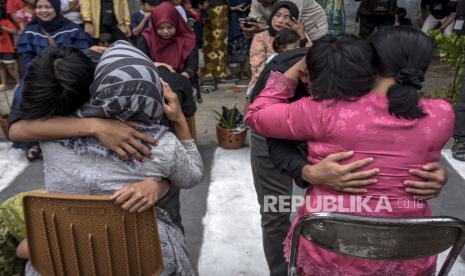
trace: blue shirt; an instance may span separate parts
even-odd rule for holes
[[[131,31],[135,28],[141,23],[145,16],[143,11],[141,9],[133,14],[131,21]],[[140,34],[138,35],[133,35],[133,37],[134,41],[138,41],[136,40],[141,36]],[[149,20],[145,23],[144,30],[149,26]],[[142,32],[140,33],[142,34]]]

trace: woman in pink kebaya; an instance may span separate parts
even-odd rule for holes
[[[264,89],[249,108],[245,120],[255,131],[267,137],[308,141],[308,162],[315,164],[330,154],[343,151],[354,151],[354,156],[347,163],[373,156],[374,160],[366,169],[377,169],[376,183],[366,187],[367,192],[357,202],[351,194],[337,192],[317,186],[308,189],[306,203],[299,210],[293,224],[302,216],[319,211],[347,212],[361,215],[395,217],[413,217],[432,216],[427,201],[418,202],[407,192],[404,183],[405,179],[416,180],[408,171],[421,168],[422,164],[440,160],[440,151],[451,136],[454,122],[454,113],[450,104],[442,100],[421,100],[417,93],[422,87],[425,72],[431,61],[434,45],[431,39],[420,31],[404,27],[393,27],[377,32],[366,41],[350,36],[333,37],[327,36],[314,42],[305,60],[301,61],[284,73],[272,72]],[[402,261],[372,261],[339,255],[318,247],[301,237],[298,264],[299,275],[357,276],[364,275],[435,275],[436,257]],[[288,99],[293,96],[299,77],[309,79],[311,96],[289,103]],[[326,205],[321,202],[333,197],[338,202],[329,210],[325,210]],[[288,259],[290,236],[284,242],[286,258]],[[361,206],[350,206],[357,203],[366,202]]]

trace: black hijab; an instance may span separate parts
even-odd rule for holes
[[[272,19],[280,8],[287,8],[290,12],[291,18],[299,19],[299,12],[298,8],[293,2],[287,1],[280,1],[274,6],[273,10],[270,15],[268,22],[269,30],[268,30],[271,36],[274,37],[276,36],[277,32],[272,26]]]
[[[72,22],[61,15],[61,4],[60,0],[47,0],[51,5],[55,11],[56,15],[51,21],[44,21],[37,17],[32,21],[34,21],[39,24],[42,29],[49,33],[53,33],[57,31],[66,25]],[[36,0],[34,5],[37,5],[38,0]]]

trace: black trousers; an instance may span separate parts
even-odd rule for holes
[[[462,89],[461,89],[458,101],[455,106],[456,119],[455,123],[454,132],[453,134],[455,139],[460,138],[465,139],[465,86],[465,76],[464,74],[462,81]]]
[[[359,17],[360,23],[359,37],[366,39],[371,33],[373,33],[375,29],[394,25],[395,23],[395,17],[391,16],[368,15],[360,15]]]
[[[176,187],[172,186],[170,186],[170,188],[167,194],[161,199],[156,203],[156,206],[164,210],[169,214],[172,221],[184,232],[180,211],[180,189]]]
[[[270,276],[287,276],[287,264],[284,258],[283,251],[283,242],[286,237],[290,227],[290,212],[265,212],[264,207],[264,196],[287,196],[292,195],[292,178],[288,176],[280,174],[279,170],[276,169],[272,163],[268,151],[268,147],[266,139],[253,131],[251,131],[250,152],[253,179],[258,201],[260,205],[261,221],[264,251],[270,272]]]

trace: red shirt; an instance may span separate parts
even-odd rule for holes
[[[6,7],[6,11],[9,15],[13,14],[17,11],[25,7],[25,5],[22,0],[7,0]]]
[[[15,51],[10,34],[4,31],[0,36],[0,53],[15,53]],[[6,19],[0,19],[0,26],[8,28],[18,30],[15,26],[10,20]]]

